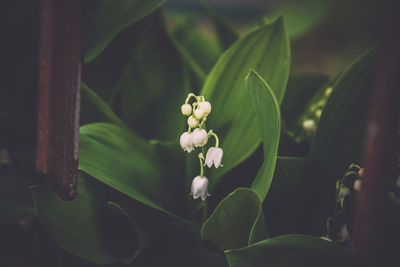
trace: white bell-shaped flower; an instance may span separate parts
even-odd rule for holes
[[[203,110],[205,116],[207,116],[211,111],[211,104],[207,101],[201,101],[203,102],[199,102],[199,107],[202,111]]]
[[[205,129],[201,129],[197,128],[193,131],[192,136],[192,142],[195,147],[203,146],[207,143],[208,137],[208,135]]]
[[[191,187],[191,195],[192,195],[194,199],[196,199],[200,197],[204,201],[206,200],[207,196],[211,196],[208,193],[208,186],[209,182],[207,178],[203,176],[198,176],[193,179]]]
[[[222,162],[223,152],[224,151],[220,148],[212,147],[208,149],[205,160],[205,163],[210,169],[213,164],[217,168],[223,165],[220,163]]]
[[[188,132],[185,132],[181,135],[180,140],[180,144],[183,150],[188,152],[189,154],[194,148],[194,146],[192,140],[193,134]]]
[[[204,114],[204,111],[200,108],[196,109],[195,109],[193,114],[195,115],[193,116],[199,120],[201,120]]]

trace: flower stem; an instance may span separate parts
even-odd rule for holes
[[[206,117],[204,117],[201,122],[199,126],[200,129],[203,129],[203,126],[205,128]]]
[[[185,104],[189,104],[188,103],[191,97],[195,97],[197,101],[197,96],[193,93],[189,93],[185,101]]]
[[[198,157],[200,162],[200,177],[203,177],[204,172],[203,163],[203,159],[204,157],[202,153],[200,153]]]
[[[218,134],[215,134],[211,129],[208,133],[208,136],[212,136],[214,137],[216,141],[215,146],[217,149],[219,146],[219,139],[217,135]]]

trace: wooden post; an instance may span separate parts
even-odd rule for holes
[[[398,266],[398,244],[400,236],[399,221],[395,221],[399,209],[393,209],[393,203],[389,198],[390,183],[386,179],[395,175],[399,149],[398,131],[399,123],[399,88],[400,55],[399,51],[400,43],[398,32],[398,26],[400,22],[395,1],[386,0],[379,3],[386,11],[382,34],[383,34],[382,44],[378,48],[378,55],[377,78],[372,96],[370,117],[368,123],[367,140],[365,146],[363,165],[365,170],[362,179],[361,191],[357,200],[350,251],[359,261],[364,266]]]
[[[41,0],[40,15],[40,47],[39,70],[39,93],[37,147],[36,169],[45,179],[57,194],[64,200],[71,200],[76,197],[77,187],[78,145],[80,98],[80,85],[82,52],[81,0]]]

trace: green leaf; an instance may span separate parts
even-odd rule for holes
[[[321,239],[317,237],[304,235],[285,235],[265,240],[244,248],[224,251],[230,267],[240,267],[244,266],[248,267],[269,266],[279,267],[306,266],[341,266],[348,261],[344,261],[344,249],[332,242]]]
[[[113,91],[119,92],[116,103],[120,103],[121,117],[138,134],[149,139],[157,139],[165,141],[177,141],[184,128],[184,119],[180,112],[180,108],[190,88],[189,75],[185,64],[166,32],[164,20],[160,12],[155,12],[148,20],[139,43],[131,56],[122,73]]]
[[[34,182],[34,174],[24,169],[19,166],[14,167],[0,167],[0,215],[0,223],[10,223],[19,220],[34,217],[35,215],[33,200],[29,188]]]
[[[258,122],[254,115],[250,100],[245,89],[245,78],[251,68],[256,70],[264,79],[268,81],[279,103],[282,101],[288,77],[290,56],[288,39],[282,18],[278,18],[274,23],[263,26],[252,31],[234,43],[220,58],[209,74],[201,92],[213,105],[213,111],[206,124],[215,131],[221,138],[224,151],[224,167],[215,171],[210,182],[211,189],[216,185],[221,176],[248,157],[258,146],[261,140],[261,136],[258,127]]]
[[[127,125],[118,117],[107,103],[84,83],[81,83],[81,111],[80,118],[81,124],[86,124],[92,122],[110,122],[115,124],[121,127],[127,127]]]
[[[151,13],[163,3],[163,0],[115,0],[113,1],[103,0],[98,3],[96,3],[93,9],[85,16],[84,45],[84,62],[86,63],[92,60],[96,57],[107,47],[110,42],[120,31]]]
[[[199,79],[201,77],[201,73],[195,68],[201,69],[203,73],[207,74],[218,59],[222,52],[218,45],[218,41],[211,36],[201,28],[201,26],[197,23],[196,18],[192,15],[185,15],[180,17],[176,16],[174,18],[176,21],[176,25],[171,35],[175,42],[180,47],[179,52],[186,51],[188,55],[183,57],[187,60],[190,56],[192,62],[188,61],[188,64]],[[193,61],[196,62],[198,66],[193,69],[194,66]]]
[[[256,192],[247,188],[238,188],[222,200],[215,209],[210,216],[204,223],[201,230],[201,234],[202,238],[212,241],[219,245],[225,249],[237,248],[246,246],[250,243],[266,238],[268,234],[266,229],[260,200]]]
[[[206,73],[203,69],[193,57],[189,50],[177,40],[173,38],[171,38],[171,40],[176,48],[177,50],[190,68],[191,70],[199,81],[204,82],[204,81],[206,77]]]
[[[177,216],[171,216],[157,209],[152,208],[122,195],[113,196],[112,200],[108,202],[108,205],[118,210],[123,214],[128,217],[130,221],[134,224],[139,237],[140,245],[136,255],[143,251],[145,255],[147,248],[150,252],[156,243],[158,247],[168,246],[172,243],[186,242],[189,240],[194,240],[198,238],[200,227],[193,222]],[[136,256],[124,261],[127,262],[133,260]]]
[[[256,191],[262,201],[264,200],[268,192],[273,177],[277,155],[280,133],[281,124],[279,106],[274,94],[266,82],[258,74],[252,70],[246,78],[246,89],[247,89],[257,117],[262,138],[264,153],[264,161],[258,173],[251,186],[254,191]]]
[[[369,106],[369,99],[374,77],[375,49],[365,54],[343,73],[334,86],[323,113],[310,149],[310,153],[309,158],[315,167],[320,167],[320,170],[324,170],[324,178],[330,181],[334,182],[343,175],[350,163],[359,162],[364,143],[365,132]]]
[[[169,189],[166,185],[166,181],[162,176],[162,166],[150,145],[142,139],[126,129],[109,123],[94,123],[80,127],[79,160],[79,168],[104,183],[130,197],[142,203],[154,208],[164,211],[173,207],[169,198]]]
[[[360,163],[364,146],[371,91],[374,82],[375,60],[375,50],[371,50],[359,59],[343,73],[334,85],[333,89],[324,109],[311,146],[308,161],[308,166],[306,175],[309,182],[304,187],[307,191],[302,200],[303,204],[296,219],[298,229],[304,232],[322,234],[326,231],[325,226],[327,217],[332,216],[332,209],[336,201],[336,181],[343,176],[350,163]]]
[[[118,255],[114,255],[111,248],[121,244],[123,240],[113,240],[117,242],[112,244],[107,237],[116,235],[122,227],[115,221],[119,221],[115,215],[111,217],[105,201],[103,197],[103,187],[93,179],[87,178],[79,174],[78,185],[78,194],[77,198],[71,201],[63,201],[46,185],[42,185],[32,186],[31,189],[35,203],[37,215],[42,225],[51,237],[58,245],[74,255],[95,263],[102,264],[108,264],[124,259]],[[129,253],[135,250],[137,240],[133,234],[133,243],[129,247]]]

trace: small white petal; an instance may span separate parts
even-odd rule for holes
[[[204,111],[201,109],[198,109],[194,110],[194,116],[199,120],[201,120],[204,114]]]
[[[180,144],[183,150],[188,152],[189,154],[193,149],[192,137],[193,137],[191,133],[186,132],[182,134],[180,138]]]
[[[204,201],[206,198],[208,194],[208,179],[205,177],[198,176],[194,178],[192,182],[192,194],[194,199],[196,199],[200,197]]]
[[[213,164],[213,156],[215,149],[216,148],[212,147],[210,148],[209,148],[206,155],[205,163],[210,169]]]
[[[214,152],[213,163],[214,161],[214,166],[217,168],[221,166],[221,164],[223,156],[223,150],[220,148],[215,148]]]
[[[207,130],[196,128],[193,132],[192,141],[193,145],[197,147],[202,146],[206,144],[208,139],[208,135],[206,131]]]
[[[204,111],[204,115],[208,115],[211,111],[211,104],[207,101],[202,101],[204,102],[199,102],[199,106],[201,110],[202,109]]]

